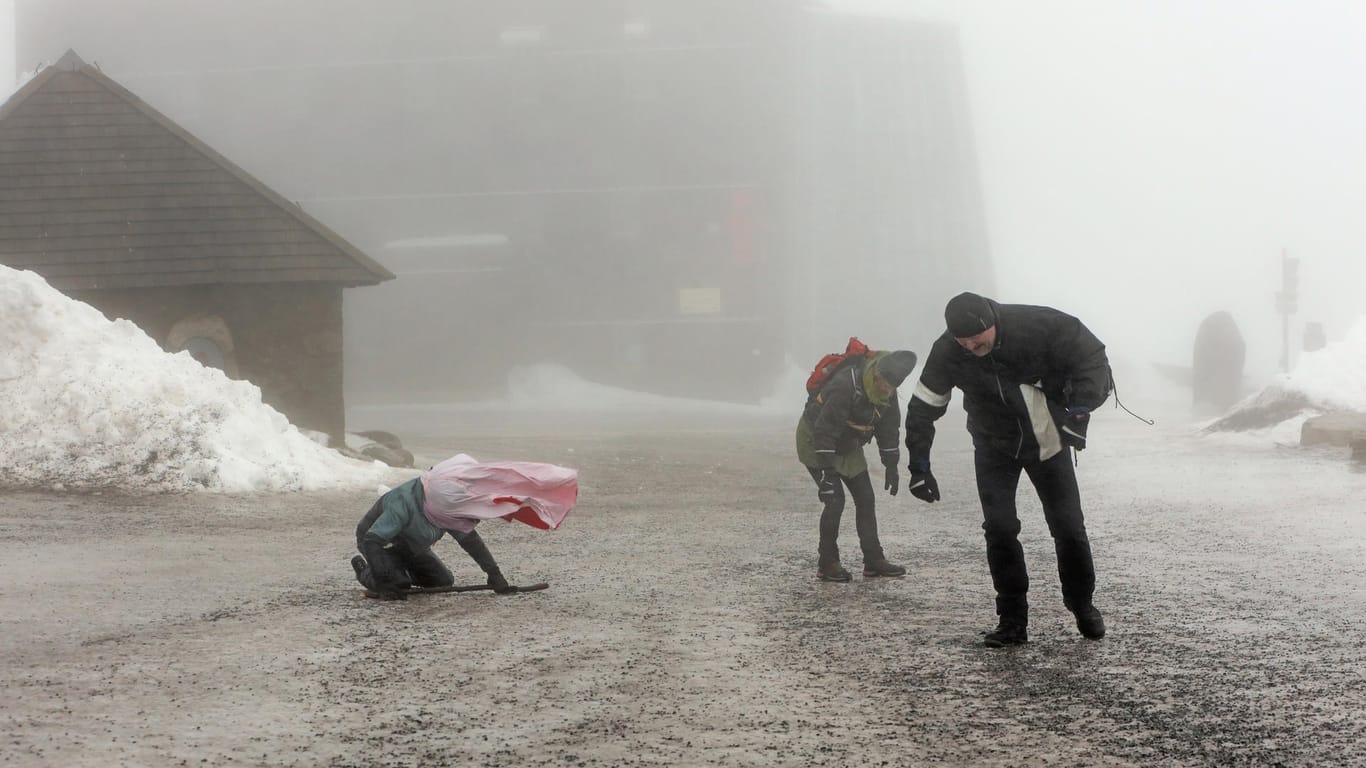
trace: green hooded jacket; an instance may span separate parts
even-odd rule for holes
[[[901,416],[896,391],[879,403],[871,383],[879,360],[889,352],[877,352],[869,360],[843,368],[826,381],[820,392],[808,401],[796,428],[796,446],[798,458],[805,466],[813,468],[832,467],[843,477],[854,477],[868,469],[862,446],[876,438],[880,461],[885,466],[896,466],[899,462]]]

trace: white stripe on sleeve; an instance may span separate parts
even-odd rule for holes
[[[951,390],[943,394],[936,393],[931,390],[920,380],[911,397],[921,400],[932,407],[940,408],[945,407],[949,404],[951,395]]]

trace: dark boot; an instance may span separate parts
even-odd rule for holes
[[[866,560],[864,566],[863,575],[866,578],[883,577],[900,577],[905,575],[907,571],[905,567],[891,563],[884,558],[880,558],[873,560]]]
[[[1101,613],[1092,603],[1088,603],[1074,611],[1077,626],[1081,634],[1086,638],[1096,640],[1103,638],[1106,632],[1104,621]]]
[[[838,561],[832,561],[818,565],[818,578],[823,581],[846,583],[851,581],[851,576],[849,572],[843,568]]]
[[[376,593],[381,599],[392,600],[407,599],[402,591],[411,585],[411,580],[398,557],[389,549],[385,549],[379,540],[367,535],[361,542],[362,555],[353,556],[351,563],[359,582],[370,592]]]
[[[985,634],[984,645],[990,648],[1000,648],[1009,646],[1025,644],[1027,640],[1027,631],[1025,625],[1002,619],[994,630]]]

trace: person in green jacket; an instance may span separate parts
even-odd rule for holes
[[[907,569],[887,561],[878,537],[873,488],[862,446],[876,438],[885,475],[884,489],[895,496],[899,482],[900,411],[895,390],[916,366],[916,355],[908,350],[890,352],[876,352],[870,357],[853,357],[826,380],[816,394],[809,397],[796,429],[797,456],[818,486],[818,497],[824,506],[819,523],[818,578],[825,581],[849,582],[852,576],[841,566],[837,541],[845,498],[842,485],[847,486],[854,500],[856,529],[862,550],[865,578],[903,576]]]
[[[360,521],[356,530],[357,547],[361,554],[353,557],[351,563],[359,582],[382,599],[405,599],[404,590],[411,587],[440,587],[454,585],[454,575],[431,548],[448,532],[487,575],[487,583],[499,594],[513,591],[488,548],[474,528],[479,521],[473,517],[459,523],[464,530],[436,527],[423,512],[425,494],[421,476],[396,487],[381,496]]]

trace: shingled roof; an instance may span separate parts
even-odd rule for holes
[[[0,263],[41,273],[55,288],[71,290],[235,283],[322,282],[351,286],[373,285],[394,275],[322,224],[70,51],[57,63],[42,70],[0,107]]]

